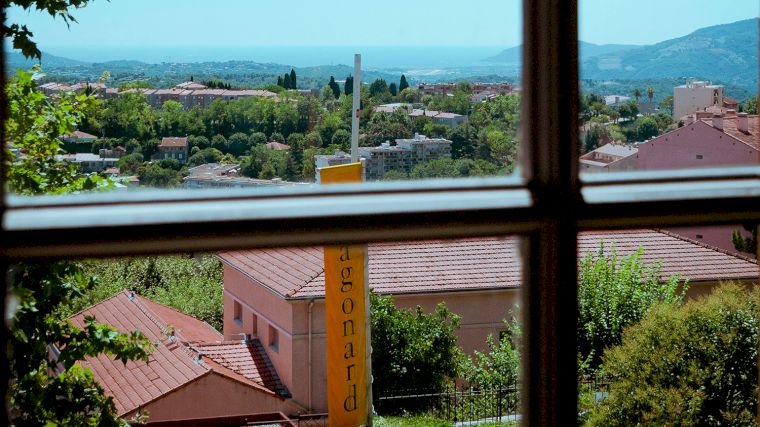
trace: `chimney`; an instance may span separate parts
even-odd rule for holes
[[[694,115],[688,115],[687,118],[687,124],[693,124],[695,120]]]
[[[737,118],[737,129],[741,132],[747,134],[749,133],[748,126],[748,114],[746,113],[738,113]]]
[[[727,111],[726,109],[726,117],[731,117],[736,116],[736,110],[732,109],[728,109]]]
[[[713,127],[716,129],[723,131],[723,115],[719,113],[715,113],[713,116],[712,121]]]

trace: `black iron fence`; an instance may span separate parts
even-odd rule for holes
[[[389,414],[398,415],[403,413],[410,414],[422,414],[461,425],[465,425],[488,421],[519,421],[518,407],[519,403],[519,393],[517,387],[510,387],[486,389],[470,387],[464,387],[458,388],[452,387],[442,392],[435,392],[405,391],[394,393],[390,396],[383,396],[376,399],[375,410],[380,415]]]

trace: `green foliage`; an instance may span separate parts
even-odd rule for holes
[[[732,235],[732,242],[736,250],[756,255],[758,246],[757,245],[758,225],[748,223],[743,225],[744,230],[745,230],[751,234],[747,236],[738,229],[733,230]]]
[[[637,119],[634,124],[638,136],[638,140],[642,141],[647,140],[656,136],[659,134],[659,123],[651,115],[646,117],[641,117]]]
[[[339,146],[341,150],[345,152],[349,152],[351,148],[351,134],[348,130],[344,129],[339,129],[334,132],[331,140],[331,144]]]
[[[122,175],[137,175],[140,167],[143,163],[143,158],[142,154],[138,153],[133,153],[121,157],[116,164],[119,170]]]
[[[398,88],[399,92],[401,92],[410,87],[409,86],[409,85],[406,78],[404,74],[402,74],[400,78],[400,82]]]
[[[328,86],[331,91],[334,98],[337,99],[339,98],[341,93],[339,85],[335,81],[334,76],[331,76],[329,81]]]
[[[92,260],[84,263],[84,271],[98,280],[93,288],[68,304],[61,313],[67,316],[99,302],[125,289],[133,290],[145,297],[169,306],[206,322],[221,332],[223,320],[223,275],[221,263],[212,255],[206,255],[198,258],[186,255],[136,258],[122,258],[106,260]]]
[[[190,156],[188,162],[190,166],[197,166],[208,163],[219,163],[223,156],[222,152],[214,148],[205,148]]]
[[[416,165],[409,174],[411,178],[417,179],[434,178],[460,177],[479,176],[488,176],[497,175],[499,171],[498,167],[492,163],[482,160],[440,158]]]
[[[660,103],[658,107],[662,110],[667,110],[671,116],[673,113],[673,98],[671,95],[667,95],[669,96],[664,97]]]
[[[397,87],[395,82],[391,82],[388,88],[389,91],[391,95],[395,97],[397,95],[398,91]]]
[[[78,174],[75,165],[62,160],[58,155],[63,154],[60,136],[74,131],[76,123],[82,120],[86,113],[97,106],[97,100],[90,96],[69,94],[48,98],[38,90],[33,73],[19,70],[5,87],[8,105],[8,114],[4,123],[5,137],[9,144],[6,148],[7,170],[6,182],[14,193],[27,195],[44,193],[55,194],[76,191],[85,191],[107,186],[108,182],[96,176],[83,176]],[[33,71],[39,74],[39,67]]]
[[[741,107],[742,111],[748,114],[752,115],[757,114],[757,106],[758,96],[754,96],[747,99],[742,103]]]
[[[609,133],[606,126],[600,125],[594,125],[587,133],[585,137],[584,145],[584,149],[586,153],[590,152],[599,147],[607,143],[611,140]]]
[[[345,80],[344,87],[344,91],[345,95],[352,95],[353,93],[353,86],[354,80],[353,76],[347,76]]]
[[[754,426],[757,407],[758,310],[757,303],[760,294],[756,291],[750,293],[730,283],[717,289],[710,295],[683,305],[663,304],[653,308],[642,320],[624,332],[622,346],[610,349],[605,355],[604,368],[611,379],[610,394],[592,414],[589,425],[597,426],[664,425],[697,426]]]
[[[387,82],[383,79],[377,79],[369,86],[369,91],[370,97],[377,98],[381,98],[381,103],[383,99],[384,100],[388,99],[390,94],[389,89]]]
[[[504,321],[506,331],[495,342],[493,334],[487,337],[488,354],[476,350],[472,356],[464,356],[460,363],[460,376],[467,384],[478,389],[492,390],[497,389],[505,389],[517,386],[517,382],[520,365],[520,353],[518,349],[513,343],[519,342],[521,335],[521,330],[517,320],[513,319],[509,321]]]
[[[168,164],[166,168],[162,167],[161,162],[151,162],[140,167],[138,171],[138,175],[141,185],[152,187],[164,188],[180,186],[181,181],[181,176],[178,171],[173,168],[173,164]]]
[[[267,142],[267,138],[265,134],[261,132],[255,132],[250,135],[249,140],[251,148],[252,147],[259,145],[265,145]]]
[[[442,391],[448,379],[456,377],[458,352],[454,331],[459,327],[460,318],[448,310],[444,303],[439,304],[433,313],[425,314],[419,306],[416,310],[396,308],[391,298],[370,293],[372,350],[372,370],[383,374],[374,376],[373,387],[373,397],[377,406],[379,396],[387,396],[410,387],[410,379],[413,379],[414,388],[431,392]],[[403,403],[396,406],[385,405],[385,409],[393,414],[406,409],[420,409],[405,407]]]
[[[603,243],[597,252],[588,252],[580,264],[578,284],[578,343],[580,355],[584,359],[590,359],[591,368],[598,367],[605,349],[620,344],[623,330],[641,320],[652,307],[661,302],[674,304],[682,301],[687,289],[686,281],[681,282],[680,276],[672,276],[666,279],[662,278],[660,262],[647,266],[642,262],[643,248],[627,256],[619,257],[614,246],[607,253]]]
[[[297,89],[297,80],[296,71],[295,73],[294,69],[291,69],[289,76],[290,78],[290,88],[293,89]]]

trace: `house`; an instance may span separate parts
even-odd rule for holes
[[[181,163],[186,163],[188,159],[188,137],[164,137],[158,147],[158,159],[167,159],[171,158],[177,160]]]
[[[615,143],[613,142],[604,145],[580,157],[580,172],[611,172],[637,170],[637,158],[638,148],[630,144]]]
[[[418,164],[437,159],[451,157],[451,141],[443,138],[429,138],[424,135],[415,134],[412,139],[395,139],[396,146],[387,142],[375,147],[359,147],[359,157],[363,164],[363,175],[366,180],[382,180],[386,173],[392,170],[404,171],[408,173]],[[336,151],[336,155],[319,155],[315,157],[316,181],[319,182],[319,168],[350,163],[351,157],[340,151]]]
[[[271,141],[265,144],[265,145],[267,149],[278,151],[286,151],[290,149],[290,146],[276,141]]]
[[[83,173],[94,173],[101,172],[107,169],[115,166],[119,159],[118,157],[110,157],[106,156],[105,150],[101,150],[101,154],[84,153],[68,154],[63,155],[63,160],[68,162],[75,163],[79,171]]]
[[[69,134],[63,135],[59,138],[65,143],[88,144],[91,144],[97,140],[97,136],[84,132],[77,130]]]
[[[392,113],[399,109],[403,109],[410,118],[423,117],[421,116],[430,117],[432,122],[438,124],[442,124],[453,128],[467,121],[467,116],[454,113],[445,112],[415,108],[412,105],[404,103],[392,103],[390,104],[384,104],[373,107],[373,112],[378,113]]]
[[[685,125],[638,145],[637,161],[639,170],[693,169],[702,167],[741,166],[757,165],[760,158],[759,121],[757,115],[748,115],[718,106],[710,106],[704,111],[699,111],[688,116]],[[743,228],[739,224],[724,226],[681,227],[668,229],[690,238],[730,251],[735,251],[731,237],[734,230]]]
[[[224,266],[224,335],[228,340],[240,334],[251,334],[259,339],[282,383],[290,392],[294,401],[310,410],[321,412],[327,409],[325,389],[326,380],[324,282],[323,247],[224,251],[218,255]],[[420,305],[425,311],[432,311],[439,302],[445,301],[451,311],[461,316],[461,327],[457,332],[458,344],[465,352],[486,351],[486,337],[504,330],[503,320],[520,300],[519,294],[523,276],[520,260],[520,239],[516,237],[474,238],[393,243],[373,243],[368,246],[368,279],[370,287],[380,294],[392,295],[397,306],[413,308]],[[602,243],[608,248],[615,245],[619,255],[627,255],[642,247],[646,264],[661,261],[664,277],[679,273],[690,280],[690,296],[707,292],[722,280],[757,282],[759,268],[756,262],[664,231],[652,230],[630,230],[610,232],[584,232],[579,237],[579,257],[598,250]]]
[[[714,85],[707,81],[700,81],[692,80],[683,85],[674,88],[673,103],[673,117],[676,119],[690,114],[709,106],[723,106],[724,100],[724,87],[721,85]]]
[[[71,321],[77,326],[84,327],[84,316],[94,316],[98,322],[111,325],[122,332],[140,331],[155,347],[148,361],[131,361],[124,364],[104,354],[87,358],[80,364],[92,371],[95,378],[113,400],[119,416],[128,419],[147,412],[150,422],[178,422],[182,420],[249,414],[295,413],[303,409],[289,398],[289,392],[281,383],[258,339],[238,335],[225,341],[220,333],[206,323],[128,291],[123,291],[71,317]]]

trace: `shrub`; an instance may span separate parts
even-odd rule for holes
[[[711,295],[682,305],[662,304],[652,309],[638,325],[633,326],[624,333],[622,346],[610,349],[604,356],[604,368],[612,380],[608,398],[595,409],[590,420],[589,425],[619,426],[638,425],[698,425],[707,426],[730,425],[755,425],[754,415],[757,407],[758,307],[758,290],[750,293],[731,283],[718,289]]]

